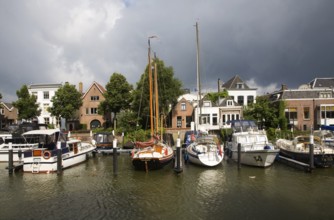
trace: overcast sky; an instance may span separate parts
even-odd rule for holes
[[[160,38],[151,40],[152,49],[165,64],[173,67],[175,77],[181,80],[185,88],[194,90],[196,86],[196,35],[195,22],[199,23],[200,67],[202,90],[217,89],[218,78],[225,82],[237,74],[250,86],[258,89],[258,95],[276,90],[284,83],[291,89],[307,83],[316,77],[334,77],[334,23],[334,0],[153,0],[18,0],[12,1],[0,0],[0,91],[4,101],[12,102],[17,99],[16,92],[24,85],[44,83],[61,83],[68,82],[77,86],[79,82],[83,82],[85,90],[95,81],[105,86],[113,72],[123,73],[129,83],[135,85],[147,64],[147,39],[154,34]]]

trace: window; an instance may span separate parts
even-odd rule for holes
[[[238,101],[237,101],[239,105],[243,105],[244,101],[244,96],[238,96]]]
[[[44,105],[43,103],[43,112],[46,113],[48,112],[49,104],[45,103]]]
[[[86,109],[86,113],[88,116],[89,112],[89,109],[87,107]]]
[[[90,111],[91,109],[90,114],[97,114],[97,108],[91,108]]]
[[[218,119],[217,114],[213,114],[212,123],[214,125],[218,125]]]
[[[233,101],[232,100],[228,100],[227,102],[227,106],[233,106]]]
[[[308,107],[304,107],[304,119],[308,120],[309,118],[310,120],[310,108]]]
[[[247,104],[249,105],[253,103],[254,103],[254,96],[247,96]]]
[[[186,110],[186,104],[187,103],[183,102],[181,104],[181,110],[184,111]]]
[[[98,101],[99,100],[99,96],[91,96],[91,101]]]
[[[208,114],[202,114],[202,123],[205,124],[210,124],[210,115]]]
[[[243,84],[244,83],[237,83],[236,86],[237,89],[242,89],[244,87]]]
[[[285,109],[285,115],[288,120],[296,120],[297,118],[297,108],[287,108],[289,109]]]
[[[330,92],[320,92],[319,97],[320,98],[331,98],[332,97],[332,93]]]
[[[45,117],[44,120],[45,125],[46,124],[50,124],[50,120],[49,117]]]
[[[203,104],[204,107],[210,107],[211,105],[209,101],[205,101]]]
[[[307,125],[305,123],[303,126],[303,130],[306,131],[307,129]]]
[[[177,127],[180,128],[182,127],[182,117],[181,116],[177,116]]]
[[[60,125],[60,122],[61,118],[60,117],[56,117],[56,125]]]
[[[43,98],[45,99],[49,99],[49,91],[44,91],[43,94]]]
[[[186,128],[191,127],[192,117],[193,116],[186,116],[186,127],[188,127]]]
[[[321,109],[321,118],[325,119],[330,118],[334,118],[334,106],[322,106]]]

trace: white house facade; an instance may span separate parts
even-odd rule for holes
[[[53,96],[54,96],[56,92],[62,85],[63,84],[33,84],[28,86],[28,90],[30,94],[36,96],[37,98],[37,102],[41,111],[41,112],[40,116],[36,117],[38,118],[38,123],[51,124],[55,126],[55,127],[59,127],[60,123],[57,119],[56,117],[51,116],[50,112],[46,109],[53,106],[51,105],[53,104],[51,100]]]
[[[236,75],[225,83],[221,83],[220,79],[218,79],[218,92],[219,92],[225,89],[228,93],[229,97],[231,97],[234,101],[240,105],[245,106],[256,102],[257,90],[256,88],[251,88],[237,75]]]

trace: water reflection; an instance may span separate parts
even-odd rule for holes
[[[224,161],[222,166],[208,169],[190,164],[185,164],[182,174],[175,174],[171,166],[167,166],[160,170],[147,173],[134,170],[128,155],[120,155],[118,159],[118,174],[114,176],[112,156],[97,156],[80,165],[64,171],[62,175],[52,174],[43,174],[35,175],[27,173],[16,173],[10,176],[5,168],[6,164],[0,164],[0,219],[124,219],[268,219],[297,218],[333,219],[334,214],[331,210],[334,199],[334,191],[330,189],[334,186],[334,169],[317,169],[311,174],[302,172],[278,163],[271,167],[266,169],[243,166],[238,170],[235,162]]]

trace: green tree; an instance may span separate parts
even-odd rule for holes
[[[77,111],[82,105],[81,92],[77,91],[74,85],[70,85],[67,81],[65,84],[58,89],[52,99],[53,106],[48,108],[48,110],[51,114],[52,116],[65,118],[67,120],[75,117],[75,115]]]
[[[212,103],[217,103],[219,100],[219,98],[223,98],[228,97],[228,93],[224,88],[224,91],[219,92],[215,92],[207,93],[205,96],[205,98],[209,99]]]
[[[20,120],[24,119],[27,120],[31,120],[36,117],[40,115],[41,111],[40,109],[39,111],[39,106],[36,101],[37,101],[37,97],[33,95],[30,95],[28,89],[27,85],[23,85],[20,90],[17,90],[16,92],[18,99],[17,101],[12,103],[14,107],[18,109],[18,119]]]
[[[137,128],[137,113],[130,110],[121,110],[117,115],[117,130],[120,131],[132,132],[136,130]]]
[[[166,116],[170,110],[170,107],[177,103],[177,98],[183,94],[182,85],[181,80],[174,78],[174,71],[172,67],[166,67],[163,61],[155,58],[152,67],[156,62],[157,69],[159,106],[159,110],[160,114]],[[132,105],[133,111],[138,113],[139,122],[143,126],[141,127],[146,128],[148,124],[150,114],[149,107],[150,107],[149,102],[150,99],[148,71],[148,66],[147,64],[145,71],[141,76],[140,80],[136,83],[136,88],[133,92],[134,99]],[[154,69],[152,72],[154,73]]]
[[[278,123],[277,108],[274,108],[270,102],[269,101],[268,96],[258,96],[257,95],[256,102],[244,109],[244,118],[246,119],[253,120],[258,122],[260,127],[267,127],[265,128],[273,127],[277,127]]]
[[[116,118],[118,112],[119,113],[122,110],[126,110],[130,108],[131,100],[132,102],[132,97],[131,92],[133,88],[131,84],[128,83],[126,79],[122,74],[118,73],[113,73],[111,76],[109,81],[106,86],[106,91],[103,95],[105,99],[105,100],[100,103],[98,109],[98,113],[101,115],[108,115],[112,112],[114,113]]]

